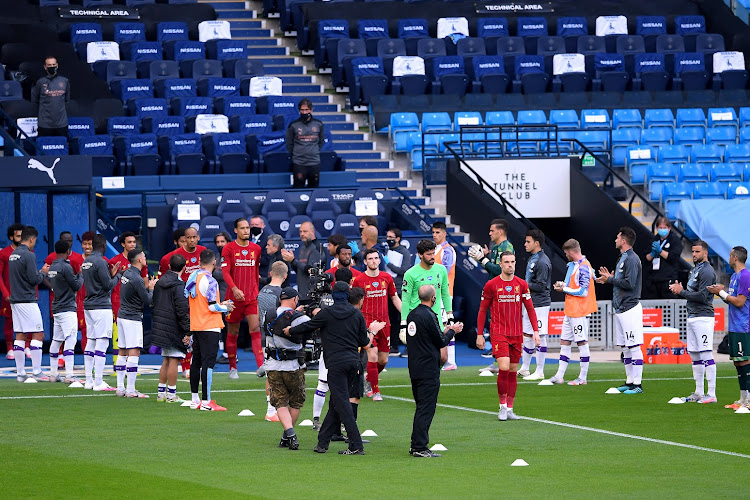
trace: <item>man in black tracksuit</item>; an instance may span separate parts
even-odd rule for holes
[[[300,114],[300,118],[292,122],[288,127],[286,133],[286,145],[288,152],[292,155],[293,177],[293,188],[304,188],[306,180],[309,188],[317,188],[319,183],[320,161],[320,151],[325,142],[324,125],[321,121],[312,117],[313,103],[307,98],[300,100],[298,107]]]
[[[310,303],[309,288],[310,290],[310,272],[311,268],[319,266],[323,257],[322,244],[316,239],[315,228],[312,222],[308,221],[301,224],[299,228],[301,244],[296,257],[292,252],[283,248],[281,250],[283,260],[287,262],[290,268],[296,272],[300,304],[305,305]]]
[[[406,338],[409,350],[408,365],[416,408],[413,423],[410,454],[415,457],[441,457],[428,449],[429,437],[429,429],[435,413],[440,384],[440,350],[448,345],[453,336],[463,330],[462,323],[454,323],[442,332],[437,316],[432,309],[436,299],[435,288],[431,285],[422,285],[418,290],[420,304],[410,312],[407,318]]]
[[[370,344],[372,337],[366,326],[364,317],[359,309],[348,303],[349,285],[344,282],[335,282],[332,295],[334,301],[333,305],[319,311],[312,320],[293,327],[287,331],[292,335],[310,333],[319,328],[321,337],[324,360],[328,370],[328,383],[331,395],[329,409],[319,433],[318,443],[314,450],[319,453],[325,453],[333,435],[339,433],[339,420],[344,424],[349,440],[349,449],[340,450],[338,454],[351,455],[364,455],[363,443],[355,419],[349,398],[358,392],[360,364],[358,349]]]

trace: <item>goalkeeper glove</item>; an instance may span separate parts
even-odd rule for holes
[[[399,333],[399,340],[400,340],[402,344],[406,345],[407,343],[407,336],[406,332],[407,326],[406,321],[402,320],[401,323]]]

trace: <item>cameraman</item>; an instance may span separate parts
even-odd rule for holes
[[[304,344],[305,338],[311,335],[313,331],[288,334],[290,328],[310,321],[309,317],[297,309],[299,300],[297,291],[291,287],[285,287],[279,296],[280,306],[274,313],[273,309],[268,311],[266,317],[266,359],[265,364],[269,386],[271,404],[276,408],[279,420],[284,428],[283,434],[278,446],[295,450],[299,449],[299,443],[293,427],[296,423],[305,400],[305,359]]]
[[[309,304],[311,300],[309,293],[310,287],[310,272],[312,268],[320,267],[323,256],[322,246],[317,240],[315,234],[315,229],[312,223],[308,221],[300,225],[300,238],[302,243],[299,248],[296,258],[293,253],[285,249],[281,249],[283,260],[289,263],[292,270],[296,271],[300,305],[305,305]]]
[[[362,440],[354,417],[352,405],[349,400],[350,394],[354,393],[359,383],[360,360],[358,350],[371,342],[373,335],[368,332],[363,315],[357,308],[348,303],[349,285],[344,282],[336,282],[333,287],[332,296],[335,304],[327,308],[320,310],[312,320],[295,326],[287,330],[291,335],[310,333],[319,328],[325,361],[328,371],[328,382],[331,392],[331,399],[328,411],[319,434],[318,443],[314,450],[317,454],[327,452],[329,444],[334,433],[338,433],[339,429],[335,428],[339,419],[345,426],[349,440],[349,447],[338,452],[343,455],[364,455],[364,450]]]

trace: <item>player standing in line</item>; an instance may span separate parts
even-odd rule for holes
[[[750,407],[750,302],[746,301],[750,293],[750,273],[745,266],[747,258],[747,248],[740,246],[736,246],[731,250],[728,261],[734,272],[731,277],[728,292],[724,290],[724,285],[716,284],[707,287],[710,292],[718,295],[728,306],[730,355],[737,371],[740,390],[740,399],[731,404],[724,406],[735,410],[742,406]]]
[[[686,402],[696,402],[704,404],[717,403],[716,390],[716,366],[713,357],[713,335],[715,318],[713,303],[713,294],[707,289],[716,282],[715,272],[708,260],[708,243],[698,240],[692,245],[692,255],[695,266],[691,271],[688,279],[687,288],[683,288],[682,283],[676,282],[669,286],[672,293],[686,300],[686,306],[688,315],[687,324],[687,348],[692,360],[694,378],[696,385],[696,391],[689,396],[681,398]],[[707,395],[704,392],[704,374],[708,385]]]
[[[523,316],[521,310],[522,302],[533,326],[538,324],[528,284],[520,278],[515,276],[515,255],[511,252],[502,252],[501,257],[502,271],[500,275],[487,282],[483,289],[477,324],[477,332],[483,332],[488,309],[490,313],[490,336],[491,346],[499,368],[497,380],[497,390],[499,398],[499,408],[498,419],[502,421],[519,419],[513,410],[517,386],[517,373],[523,342]],[[483,350],[485,343],[484,334],[477,334],[477,347]],[[532,338],[535,345],[541,344],[538,330],[534,329]]]
[[[9,261],[10,301],[13,319],[13,328],[17,338],[14,343],[15,359],[17,370],[17,381],[24,382],[26,379],[24,350],[27,336],[31,337],[30,347],[31,351],[32,373],[31,377],[37,381],[48,381],[48,377],[43,376],[41,368],[44,333],[41,314],[38,304],[38,286],[45,278],[50,266],[45,264],[39,272],[36,267],[36,261],[33,251],[39,232],[32,226],[25,226],[22,232],[20,243],[10,256]]]
[[[173,251],[169,252],[162,257],[159,263],[158,278],[165,274],[170,270],[170,259],[174,251],[181,248],[185,245],[185,230],[181,228],[177,228],[173,233],[173,241],[175,248]]]
[[[126,355],[120,355],[115,366],[117,377],[117,395],[129,398],[148,398],[149,396],[134,389],[138,369],[140,352],[143,347],[143,307],[151,307],[154,287],[156,282],[155,278],[150,279],[147,286],[143,284],[141,277],[141,270],[147,267],[145,254],[142,250],[134,249],[128,252],[129,267],[123,274],[121,278],[121,310],[117,320],[119,333],[118,342],[118,348]],[[127,377],[127,389],[125,385],[125,377]]]
[[[237,342],[240,324],[243,317],[247,319],[251,340],[251,347],[256,360],[257,368],[261,369],[264,362],[264,355],[260,331],[257,299],[259,283],[259,261],[261,253],[261,248],[250,241],[250,227],[246,218],[239,218],[234,222],[236,240],[226,245],[223,249],[222,273],[228,288],[226,298],[234,301],[234,309],[227,317],[227,338],[226,349],[230,363],[229,379],[238,379],[237,360]]]
[[[456,260],[456,254],[455,250],[447,240],[447,226],[442,222],[439,221],[432,224],[432,238],[436,245],[435,260],[438,263],[446,267],[448,274],[449,293],[452,301],[455,278]],[[451,338],[447,350],[448,360],[441,370],[448,371],[457,369],[455,354],[455,338]]]
[[[548,320],[551,299],[550,295],[552,266],[550,260],[542,248],[545,241],[544,233],[537,229],[527,231],[524,244],[525,250],[532,254],[527,263],[525,279],[531,293],[532,302],[537,319],[537,329],[532,325],[525,309],[522,310],[523,316],[523,342],[522,365],[517,374],[525,380],[543,380],[547,348]],[[529,373],[531,358],[536,355],[536,369],[533,375]],[[540,343],[538,348],[533,340],[533,333],[536,329],[539,333]]]
[[[640,259],[633,250],[636,238],[635,230],[628,227],[621,227],[615,240],[616,248],[622,253],[613,274],[605,267],[600,267],[599,276],[595,281],[600,284],[608,283],[613,285],[613,308],[615,312],[615,322],[616,344],[622,349],[626,375],[626,383],[617,389],[624,394],[639,394],[643,392],[642,386],[643,356],[641,349],[643,342],[643,311],[640,301],[642,285],[642,267]]]
[[[565,313],[560,340],[561,348],[558,369],[556,375],[547,380],[553,384],[562,384],[572,350],[572,341],[577,343],[580,356],[580,375],[575,379],[567,384],[572,386],[586,385],[590,359],[590,349],[588,344],[589,330],[589,316],[598,310],[596,300],[593,268],[587,259],[582,255],[579,242],[574,239],[568,239],[562,247],[569,261],[564,282],[555,282],[554,290],[565,293]]]
[[[92,237],[92,252],[84,261],[81,269],[86,289],[86,296],[84,300],[84,312],[88,338],[87,349],[84,353],[84,362],[86,381],[84,387],[96,391],[116,391],[103,380],[103,374],[106,358],[106,352],[112,337],[113,323],[113,315],[111,299],[112,290],[120,281],[120,263],[116,262],[110,268],[103,255],[106,250],[106,239],[104,235],[97,234]]]
[[[441,328],[454,322],[452,311],[452,301],[449,290],[447,269],[442,265],[435,263],[435,256],[436,244],[431,240],[423,239],[418,242],[416,250],[419,258],[419,263],[407,271],[404,275],[402,286],[401,307],[401,322],[399,334],[399,338],[403,344],[406,344],[406,319],[409,313],[421,303],[418,294],[419,287],[426,284],[431,285],[436,289],[436,300],[432,310],[437,314],[438,318],[442,318],[442,311],[445,310],[447,319]],[[441,366],[447,361],[447,348],[441,348]]]
[[[81,332],[81,348],[85,353],[87,342],[87,334],[85,317],[84,312],[84,300],[86,296],[85,283],[84,283],[76,294],[76,301],[78,324],[78,328]],[[83,252],[82,257],[85,260],[90,255],[93,250],[92,245],[92,239],[96,233],[92,231],[86,231],[81,236],[81,244]]]
[[[336,258],[336,264],[326,271],[328,273],[334,275],[338,269],[348,269],[351,271],[354,278],[359,277],[362,273],[353,267],[352,249],[348,244],[344,243],[337,247],[334,254]]]
[[[338,259],[336,255],[337,249],[341,246],[347,244],[347,238],[340,234],[332,234],[327,238],[329,255],[331,258],[329,262],[329,266],[334,269],[338,264]]]
[[[271,265],[270,272],[271,281],[260,290],[258,296],[258,308],[260,328],[264,338],[268,335],[265,325],[266,313],[269,311],[275,311],[279,306],[279,299],[283,287],[282,286],[288,275],[288,268],[285,262],[281,261],[276,261]],[[270,402],[269,384],[267,379],[266,382],[267,412],[265,417],[266,421],[278,422],[278,416],[275,408]],[[262,377],[265,373],[265,362],[263,366],[258,372]]]
[[[10,294],[9,271],[8,261],[10,256],[20,243],[21,239],[21,234],[24,227],[22,224],[13,224],[7,228],[7,234],[10,244],[0,251],[0,316],[4,317],[4,336],[7,350],[6,359],[11,360],[15,360],[14,351],[14,335],[11,309],[9,300]]]
[[[70,242],[62,239],[55,243],[55,253],[56,257],[50,265],[48,276],[54,292],[54,299],[52,303],[53,323],[53,333],[49,351],[50,359],[50,381],[72,383],[77,381],[73,374],[74,366],[74,353],[77,337],[78,325],[76,301],[77,291],[83,286],[83,278],[80,272],[76,273],[68,259],[71,254]],[[63,356],[66,375],[64,377],[58,374],[59,367],[58,362],[59,353],[61,346],[63,350]]]
[[[377,249],[371,247],[363,253],[366,271],[353,279],[352,288],[357,287],[365,289],[365,296],[362,311],[367,325],[374,321],[385,322],[385,327],[374,337],[368,348],[367,377],[372,393],[373,401],[382,401],[378,383],[379,374],[384,369],[388,362],[390,349],[390,331],[388,307],[389,299],[400,312],[402,300],[398,297],[392,277],[386,272],[380,271],[380,255]]]

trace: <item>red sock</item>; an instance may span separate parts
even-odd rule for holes
[[[191,370],[190,369],[192,357],[192,352],[188,352],[185,358],[181,361],[181,365],[183,372]]]
[[[378,363],[374,362],[369,362],[368,360],[367,365],[367,379],[370,383],[372,387],[373,392],[379,392],[378,381]]]
[[[234,335],[228,334],[227,339],[225,346],[225,351],[227,354],[229,359],[230,369],[237,369],[237,360],[236,362],[237,354],[237,347],[238,335]]]
[[[517,372],[509,372],[508,378],[507,389],[507,408],[513,408],[514,400],[517,388],[518,381],[517,380]]]
[[[385,365],[381,365],[379,362],[377,365],[377,369],[378,373],[380,373],[385,369]]]
[[[252,350],[256,360],[257,367],[259,368],[263,365],[264,361],[263,349],[261,339],[261,335],[260,331],[250,332]],[[236,348],[236,342],[235,344],[235,350]],[[235,362],[236,365],[236,359]]]
[[[25,348],[28,349],[30,349],[30,345],[31,339],[29,338],[28,337],[25,344]]]
[[[497,383],[497,387],[499,399],[499,404],[506,404],[507,400],[508,384],[508,376],[509,372],[501,370],[498,374]]]
[[[81,330],[81,350],[84,352],[87,344],[87,337],[86,330],[85,328]]]
[[[4,335],[6,343],[7,352],[13,352],[14,334],[12,324],[12,317],[4,317]]]

